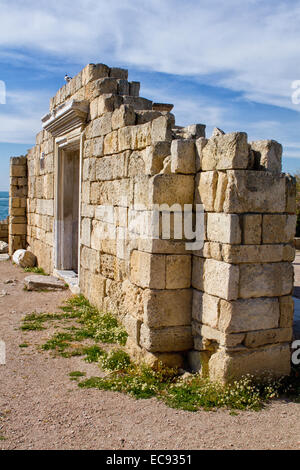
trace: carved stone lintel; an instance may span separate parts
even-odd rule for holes
[[[61,136],[77,128],[81,127],[85,124],[87,117],[89,109],[89,105],[88,101],[80,101],[70,100],[50,113],[42,117],[43,128],[50,133],[55,137]]]

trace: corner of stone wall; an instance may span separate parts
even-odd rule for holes
[[[194,349],[200,352],[190,354],[191,361],[197,368],[202,362],[202,371],[214,380],[228,381],[249,373],[258,376],[279,376],[288,375],[290,371],[290,343],[292,338],[293,308],[292,292],[293,286],[293,261],[295,253],[293,242],[296,224],[295,205],[295,181],[290,176],[281,173],[281,145],[274,141],[262,141],[248,144],[246,133],[225,134],[217,132],[208,141],[199,141],[198,148],[200,167],[196,179],[196,200],[203,203],[206,214],[206,238],[202,253],[193,255],[193,323]]]
[[[10,181],[9,204],[9,254],[12,255],[17,249],[26,248],[27,244],[26,240],[27,230],[27,193],[28,189],[27,174],[27,158],[23,156],[19,157],[12,157],[10,160]]]

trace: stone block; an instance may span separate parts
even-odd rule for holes
[[[149,110],[137,110],[136,113],[136,124],[144,124],[144,123],[152,121],[157,118],[161,116],[161,113],[157,111]]]
[[[77,89],[81,88],[81,83],[83,87],[84,86],[91,81],[105,77],[109,77],[109,67],[104,64],[88,64],[81,72],[77,77],[75,78],[80,80],[80,81],[76,86]]]
[[[197,289],[201,291],[205,290],[204,289],[203,279],[204,275],[204,258],[201,258],[197,256],[193,256],[192,267],[192,286]]]
[[[166,204],[170,206],[174,204],[178,204],[183,208],[184,204],[193,204],[194,188],[194,177],[191,175],[155,175],[153,178],[152,194],[151,195],[153,203],[159,205]]]
[[[91,182],[96,180],[96,158],[88,158],[83,160],[83,168],[82,172],[83,180],[85,181],[89,181]]]
[[[90,247],[91,243],[91,219],[87,218],[83,218],[81,222],[81,242],[82,244],[88,246],[86,247]]]
[[[92,124],[92,138],[96,137],[103,136],[110,133],[112,130],[111,121],[112,113],[107,113],[100,117],[99,118],[94,120]]]
[[[289,243],[293,241],[295,235],[296,229],[297,216],[295,215],[267,214],[263,216],[262,235],[263,243]]]
[[[25,224],[14,224],[10,223],[9,226],[9,234],[12,235],[26,235],[27,233],[27,225]]]
[[[105,288],[106,280],[102,275],[98,274],[92,273],[89,271],[88,281],[87,279],[88,287],[88,297],[90,302],[94,305],[100,310],[102,310],[103,306],[103,302],[105,295]]]
[[[178,139],[172,141],[171,148],[171,172],[174,173],[190,174],[194,174],[196,170],[195,161],[196,154],[195,149],[195,141],[191,139],[188,140]]]
[[[118,133],[117,131],[113,131],[105,136],[104,141],[104,155],[108,155],[113,154],[118,152]]]
[[[282,343],[290,342],[292,339],[292,328],[275,328],[275,329],[256,331],[247,333],[245,338],[244,343],[247,348],[256,348],[267,344]]]
[[[89,180],[85,181],[83,181],[81,187],[82,188],[81,195],[82,202],[88,204],[90,203],[92,199],[91,188],[92,185],[91,185]],[[94,199],[95,195],[95,193],[93,196]],[[94,190],[95,192],[95,188],[94,186]]]
[[[115,267],[116,259],[113,255],[105,253],[101,253],[100,258],[100,271],[102,275],[106,278],[114,279]]]
[[[217,212],[222,212],[223,210],[223,206],[225,198],[226,190],[228,181],[226,172],[224,172],[218,171],[218,177],[216,190],[214,200],[214,210]]]
[[[222,243],[235,244],[241,244],[241,232],[239,216],[235,214],[217,213],[207,213],[207,239],[213,241]]]
[[[217,188],[218,174],[216,171],[209,171],[200,173],[196,180],[196,186],[195,203],[202,203],[205,211],[213,211],[215,202],[216,192]]]
[[[116,130],[123,127],[135,125],[136,117],[136,115],[134,109],[129,105],[122,105],[117,109],[115,110],[112,116],[112,130]]]
[[[140,341],[140,330],[142,322],[136,318],[129,314],[128,314],[124,317],[123,322],[123,324],[128,334],[133,341],[138,345]]]
[[[131,152],[132,151],[127,151],[127,159],[128,163],[127,168],[127,176],[131,178],[134,177],[139,177],[145,173],[145,157],[146,149],[142,149],[144,150],[135,151]]]
[[[80,258],[81,262],[81,266],[85,269],[86,269],[95,274],[100,272],[100,252],[96,250],[91,249],[85,246],[81,246],[81,256]]]
[[[20,156],[18,157],[11,157],[10,160],[10,165],[13,166],[26,166],[27,162],[27,157],[25,156]],[[41,139],[40,143],[42,143],[43,139],[43,131],[42,131],[37,135],[37,139]]]
[[[292,327],[293,323],[294,315],[294,302],[292,296],[281,296],[283,297],[279,297],[280,315],[280,319],[279,324],[280,328],[288,328]]]
[[[271,374],[274,378],[289,375],[290,371],[290,349],[289,344],[281,343],[275,345],[267,346],[251,351],[227,354],[225,350],[221,349],[211,356],[208,367],[210,379],[215,381],[228,382],[248,374],[263,378]]]
[[[248,214],[243,216],[243,243],[245,244],[258,245],[261,243],[262,225],[262,215],[258,214]]]
[[[286,212],[291,214],[295,214],[296,212],[296,178],[288,174],[286,176],[285,174],[286,190]]]
[[[131,281],[135,284],[141,287],[145,288],[147,287],[155,289],[165,289],[165,256],[161,255],[156,255],[142,252],[134,250],[131,256]]]
[[[98,117],[98,98],[95,98],[95,99],[91,101],[90,106],[90,117],[92,121]]]
[[[128,79],[128,70],[126,69],[116,67],[112,67],[110,70],[109,76],[113,78],[116,78],[126,80]]]
[[[182,134],[183,132],[185,140],[186,139],[192,139],[205,138],[205,133],[206,125],[202,124],[194,124],[184,127],[181,131]]]
[[[132,81],[133,82],[129,82],[129,92],[130,96],[135,97],[139,97],[140,87],[140,82]]]
[[[122,103],[122,97],[120,96],[109,93],[107,94],[101,94],[99,97],[97,91],[96,95],[98,96],[98,116],[101,116],[106,113],[110,112],[114,112]]]
[[[151,131],[152,139],[152,143],[154,143],[160,141],[171,141],[172,139],[172,128],[175,123],[174,115],[170,114],[166,114],[168,115],[164,115],[157,118],[152,121],[152,133]]]
[[[135,178],[134,185],[134,206],[143,208],[144,210],[150,208],[152,205],[151,192],[152,186],[152,182],[149,178],[148,176],[138,176]]]
[[[260,298],[256,299],[240,299],[230,302],[223,300],[220,303],[220,314],[218,328],[222,331],[232,333],[269,329],[278,327],[279,317],[279,305],[278,298]]]
[[[227,173],[228,181],[223,208],[224,212],[231,213],[240,213],[245,212],[256,213],[263,213],[267,212],[272,213],[284,212],[286,207],[285,186],[285,179],[284,175],[276,175],[269,172],[250,171],[228,170]]]
[[[196,171],[200,171],[202,168],[202,162],[203,154],[203,150],[208,141],[205,137],[200,137],[196,140],[195,145],[196,143]]]
[[[142,323],[141,330],[140,345],[150,352],[168,352],[185,351],[193,348],[193,340],[190,326],[175,326],[157,329],[151,329],[146,325]]]
[[[236,348],[238,347],[243,349],[242,343],[245,338],[245,333],[234,333],[230,334],[221,332],[217,329],[207,325],[201,324],[197,322],[193,322],[192,327],[193,337],[198,338],[195,342],[195,349],[200,350],[215,350],[217,345],[224,347],[227,349]]]
[[[14,263],[23,268],[34,267],[37,263],[37,259],[35,255],[31,252],[27,250],[23,249],[18,249],[20,250],[15,251],[12,259]]]
[[[141,97],[129,96],[123,96],[123,103],[131,105],[136,111],[139,110],[151,110],[152,108],[152,101],[149,100]]]
[[[219,297],[211,296],[211,295],[194,290],[193,293],[193,304],[192,315],[193,319],[201,323],[205,324],[214,328],[218,328],[219,308],[221,299]]]
[[[245,263],[257,263],[258,260],[262,263],[273,263],[283,261],[287,261],[286,257],[292,255],[288,251],[284,252],[285,245],[277,245],[223,245],[221,248],[222,260],[228,263],[236,264]]]
[[[239,277],[239,267],[237,266],[222,262],[211,259],[206,259],[204,265],[204,278],[203,282],[204,290],[206,293],[220,297],[227,300],[233,300],[238,297]]]
[[[166,141],[160,141],[162,142],[157,142],[151,146],[146,148],[145,161],[145,173],[149,175],[153,175],[157,174],[162,170],[163,166],[164,159],[170,154],[170,142]]]
[[[117,94],[118,90],[118,82],[115,78],[105,77],[107,78],[102,78],[97,80],[94,84],[98,94]]]
[[[119,148],[120,151],[127,150],[136,150],[145,148],[151,144],[151,123],[147,123],[139,125],[123,127],[118,130]]]
[[[10,176],[13,177],[25,177],[27,172],[26,166],[24,165],[19,165],[11,164],[10,167]]]
[[[120,79],[116,82],[118,82],[118,94],[121,95],[129,95],[129,84],[127,79]]]
[[[191,285],[191,255],[174,255],[166,257],[166,289],[176,289],[189,288]]]
[[[293,262],[295,258],[296,251],[294,246],[291,244],[285,244],[287,245],[283,245],[283,255],[282,260],[284,261],[288,261]]]
[[[273,140],[262,140],[260,141],[250,142],[251,148],[254,153],[256,166],[262,166],[269,172],[280,174],[282,170],[281,160],[282,162],[282,145],[277,142]]]
[[[62,289],[66,289],[67,287],[64,281],[52,276],[34,275],[29,275],[31,276],[27,276],[24,280],[24,283],[28,291],[39,290],[43,289],[53,290]]]
[[[191,321],[192,293],[192,289],[183,289],[181,290],[146,290],[144,296],[144,323],[150,328],[160,328],[172,326],[190,325]]]
[[[98,157],[103,156],[104,138],[102,137],[97,138],[93,139],[93,155],[94,157]]]
[[[291,293],[293,285],[293,266],[287,262],[280,263],[258,264],[240,264],[240,278],[239,297],[243,298],[260,297],[270,297],[286,295]]]
[[[247,134],[245,133],[233,132],[233,133],[215,136],[210,138],[202,151],[202,170],[205,171],[217,169],[219,170],[234,169],[244,169],[248,168],[249,162],[249,150],[247,140]]]

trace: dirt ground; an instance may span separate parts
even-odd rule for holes
[[[69,377],[69,372],[76,370],[86,371],[87,376],[98,373],[97,365],[85,363],[79,356],[68,359],[58,357],[54,358],[47,352],[39,352],[35,346],[50,336],[49,331],[22,332],[19,328],[21,318],[28,312],[56,312],[64,299],[70,295],[69,291],[59,292],[24,292],[22,281],[26,275],[23,270],[7,262],[0,262],[0,339],[6,342],[7,354],[6,365],[0,365],[0,437],[0,449],[128,449],[165,449],[169,450],[196,449],[300,449],[300,405],[281,400],[273,403],[260,412],[239,412],[237,416],[232,416],[229,411],[220,410],[213,412],[200,411],[193,413],[171,409],[154,399],[146,400],[137,400],[122,394],[89,389],[81,389]],[[25,341],[31,345],[25,349],[18,347]]]

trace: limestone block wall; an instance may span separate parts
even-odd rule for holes
[[[288,374],[290,369],[290,342],[292,338],[293,308],[292,294],[294,249],[293,244],[296,223],[295,208],[295,183],[292,178],[281,173],[281,146],[273,141],[247,143],[247,136],[243,133],[224,134],[217,131],[209,140],[201,141],[198,146],[202,170],[197,174],[196,199],[202,200],[206,213],[206,238],[203,253],[193,255],[193,331],[196,350],[200,351],[202,365],[213,379],[224,380],[247,373],[262,374],[270,371],[277,376]]]
[[[54,151],[53,137],[45,131],[41,131],[36,138],[36,146],[29,150],[27,156],[28,180],[27,219],[28,223],[27,228],[27,243],[30,249],[37,257],[39,265],[44,268],[46,272],[53,273],[53,252],[54,238],[53,234],[54,220]]]
[[[8,242],[8,233],[9,219],[8,217],[5,219],[0,221],[0,241],[5,241],[7,244]]]
[[[26,208],[28,183],[27,176],[27,160],[25,156],[19,157],[12,157],[10,161],[10,182],[9,205],[9,253],[12,254],[18,249],[22,248],[26,248],[27,220]]]
[[[209,140],[205,135],[205,125],[199,124],[182,127],[176,125],[171,105],[152,102],[139,96],[140,83],[128,81],[128,70],[108,67],[102,64],[89,64],[50,100],[50,126],[37,135],[36,144],[22,161],[25,178],[23,198],[15,200],[11,190],[11,207],[20,211],[10,210],[11,228],[13,214],[25,217],[25,234],[10,233],[11,252],[20,244],[30,247],[37,257],[39,265],[51,274],[56,267],[55,222],[56,193],[55,183],[59,178],[57,144],[72,142],[75,134],[80,137],[80,218],[79,279],[81,292],[101,310],[112,312],[120,318],[129,333],[127,348],[134,357],[152,362],[160,360],[169,365],[180,366],[188,358],[193,362],[201,358],[202,371],[215,379],[226,380],[249,372],[259,374],[267,370],[279,375],[289,372],[291,329],[293,313],[292,293],[294,249],[292,243],[295,227],[295,184],[294,179],[281,173],[281,145],[273,141],[248,142],[246,133],[225,134],[217,129]],[[198,203],[204,207],[204,246],[199,251],[187,250],[185,232],[178,237],[171,225],[169,238],[162,230],[166,210],[160,210],[158,232],[153,234],[154,209],[164,204],[173,207],[172,223],[187,205],[196,212]],[[73,100],[89,105],[86,120],[78,122],[78,129],[70,128],[70,122],[59,120],[65,105]],[[11,171],[22,165],[12,160]]]
[[[138,97],[123,97],[121,105],[118,95],[114,98],[101,95],[91,102],[91,122],[86,126],[83,156],[82,185],[82,214],[80,286],[83,293],[102,310],[112,312],[119,316],[125,325],[130,336],[127,345],[133,355],[152,361],[159,359],[171,365],[182,365],[183,353],[193,347],[191,324],[192,293],[191,284],[191,254],[186,251],[183,240],[163,240],[161,236],[153,240],[145,222],[151,218],[154,204],[167,204],[171,206],[176,203],[183,208],[184,204],[193,204],[194,192],[194,168],[186,172],[171,172],[172,143],[174,136],[175,117],[167,111],[161,111],[149,101]],[[195,143],[191,141],[192,157],[195,158]],[[111,213],[103,210],[104,205],[114,209]],[[106,240],[102,234],[114,234]],[[142,223],[134,224],[140,218]]]

